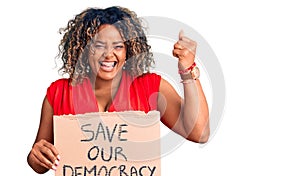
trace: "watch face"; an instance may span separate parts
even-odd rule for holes
[[[184,74],[180,74],[182,80],[195,79],[199,78],[200,74],[200,71],[198,67],[194,67],[190,72]]]
[[[193,80],[194,79],[200,78],[199,77],[200,75],[200,71],[198,67],[194,67],[194,68],[191,72]]]

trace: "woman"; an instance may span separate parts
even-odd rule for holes
[[[60,158],[59,153],[53,145],[53,115],[76,114],[91,112],[138,110],[147,112],[153,110],[160,111],[162,123],[180,135],[193,142],[205,143],[209,137],[209,119],[207,103],[199,80],[198,69],[194,62],[196,49],[196,43],[179,32],[179,41],[174,44],[173,55],[178,58],[178,68],[184,88],[184,99],[181,98],[170,84],[158,75],[149,71],[154,62],[142,25],[134,12],[122,7],[112,7],[104,9],[89,8],[74,17],[64,30],[64,36],[60,44],[60,56],[63,62],[61,70],[70,77],[57,80],[50,85],[43,101],[40,124],[34,145],[28,156],[28,164],[38,173],[44,173],[50,169],[56,170]]]

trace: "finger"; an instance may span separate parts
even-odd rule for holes
[[[178,49],[174,49],[173,52],[173,56],[178,58],[181,59],[185,57],[189,52],[187,49],[182,49],[184,50]]]
[[[174,49],[183,49],[188,48],[186,49],[194,50],[196,48],[196,44],[192,43],[189,43],[185,41],[179,40],[181,41],[176,42],[174,45]]]
[[[187,49],[193,53],[195,53],[195,52],[197,45],[195,42],[189,42],[181,40],[177,42],[180,47],[181,45],[182,49]]]
[[[189,42],[181,40],[180,39],[177,43],[179,47],[180,46],[183,48],[190,47],[191,44]]]
[[[183,49],[183,47],[180,43],[179,45],[179,42],[176,42],[174,45],[174,49]]]
[[[33,154],[32,155],[33,161],[36,163],[40,163],[38,164],[45,168],[50,169],[51,169],[48,165],[44,164],[40,159]]]
[[[42,150],[43,154],[44,154],[48,157],[44,157],[43,156],[42,161],[47,163],[45,164],[51,169],[56,170],[57,165],[58,167],[59,162],[52,154],[51,156],[52,152],[48,149],[44,149],[46,150]]]
[[[50,149],[54,147],[53,145],[49,143],[45,143],[44,145],[45,146],[40,149],[42,150],[40,150],[43,155],[47,157],[47,158],[51,163],[52,164],[58,164],[58,160],[56,156],[57,156],[57,155],[53,153],[53,149]]]
[[[183,41],[189,42],[187,43],[194,41],[192,40],[186,36],[182,36],[180,40]]]
[[[31,154],[32,152],[32,156],[35,161],[35,162],[44,167],[48,169],[52,169],[53,165],[53,163],[45,157],[42,153],[38,151],[39,152],[32,151]]]
[[[54,159],[55,160],[60,160],[60,157],[58,152],[54,145],[48,142],[44,143],[44,145],[45,146],[50,149],[54,156],[55,156]]]
[[[184,46],[195,46],[198,44],[196,42],[186,37],[183,37],[183,40],[179,40],[177,43]]]
[[[180,30],[179,35],[179,40],[182,41],[191,42],[192,40],[190,38],[186,37],[183,30]]]
[[[174,57],[177,57],[178,59],[179,55],[179,49],[174,49],[172,53]]]
[[[183,40],[182,39],[184,36],[184,31],[181,29],[179,33],[179,40]]]

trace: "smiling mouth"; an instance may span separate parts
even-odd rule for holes
[[[107,67],[115,67],[117,63],[116,61],[111,62],[105,61],[101,61],[98,63],[102,66]]]
[[[117,61],[99,61],[100,66],[103,70],[107,71],[111,71],[117,64]]]

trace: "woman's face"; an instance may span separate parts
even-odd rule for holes
[[[126,58],[126,47],[122,38],[119,32],[115,26],[106,24],[100,26],[99,31],[95,36],[89,52],[89,63],[93,74],[97,77],[104,80],[112,80],[122,68],[124,66]]]

